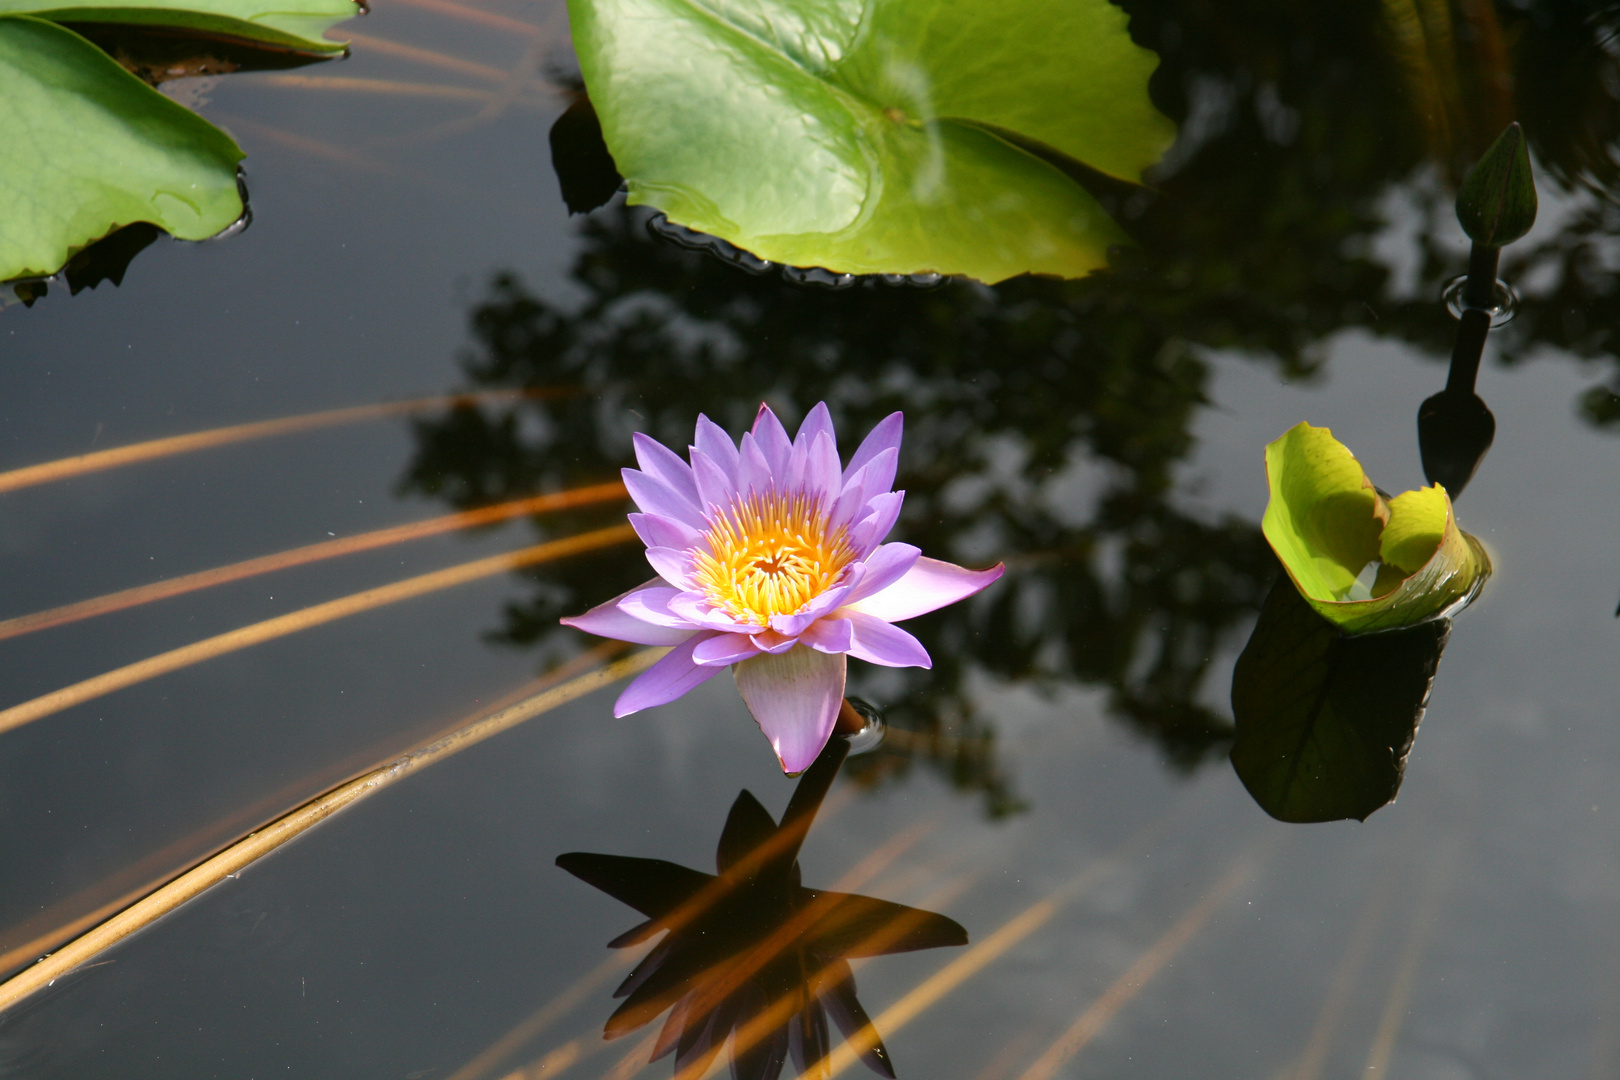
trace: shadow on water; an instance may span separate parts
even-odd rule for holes
[[[730,1042],[733,1075],[742,1080],[777,1080],[790,1056],[802,1076],[824,1076],[833,1046],[828,1018],[871,1070],[892,1080],[896,1073],[879,1034],[867,1032],[871,1021],[857,997],[849,959],[967,944],[967,931],[945,916],[869,897],[802,887],[797,857],[821,803],[849,752],[849,742],[836,735],[799,780],[779,825],[747,789],[734,801],[717,846],[718,877],[661,860],[576,852],[558,856],[557,865],[647,916],[646,920],[608,943],[624,949],[667,934],[634,968],[613,996],[625,999],[604,1026],[607,1039],[628,1034],[670,1011],[651,1053],[652,1061],[673,1053],[678,1076],[702,1077]]]

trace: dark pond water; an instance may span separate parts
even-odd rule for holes
[[[860,994],[899,1077],[1568,1078],[1620,1076],[1620,665],[1616,665],[1619,242],[1620,12],[1593,4],[1128,4],[1134,37],[1163,56],[1153,97],[1181,129],[1153,193],[1103,192],[1139,245],[1093,280],[824,291],[756,275],[650,236],[642,209],[567,215],[547,147],[572,61],[562,5],[489,0],[469,9],[397,0],[353,24],[354,56],[336,65],[171,84],[245,147],[254,224],[229,241],[153,244],[121,283],[0,309],[0,471],[170,436],[349,407],[500,390],[454,410],[438,402],[228,443],[0,492],[0,620],[370,530],[615,479],[637,429],[683,446],[700,410],[737,432],[767,400],[791,423],[825,399],[849,451],[878,418],[905,409],[900,539],[969,566],[1006,561],[1007,577],[978,598],[911,624],[936,659],[930,672],[852,666],[851,690],[884,711],[888,737],[838,768],[798,856],[801,883],[921,908],[922,950],[853,961]],[[645,948],[603,949],[642,917],[555,864],[565,852],[655,858],[712,874],[720,836],[769,836],[794,795],[728,679],[715,679],[673,705],[613,720],[614,688],[587,695],[405,779],[243,871],[0,1017],[0,1076],[450,1078],[669,1075],[670,1058],[646,1065],[658,1024],[604,1042],[613,989]],[[0,733],[0,957],[15,972],[208,854],[330,787],[510,699],[596,643],[555,623],[646,578],[640,546],[623,544],[423,594],[188,664],[49,713]],[[1398,800],[1362,822],[1286,825],[1263,812],[1232,769],[1231,673],[1278,569],[1261,535],[1264,445],[1300,420],[1331,428],[1389,492],[1422,484],[1414,415],[1443,382],[1455,324],[1438,298],[1468,258],[1450,203],[1457,172],[1512,118],[1528,130],[1542,192],[1539,223],[1502,261],[1522,300],[1517,320],[1491,337],[1477,387],[1497,418],[1496,442],[1457,508],[1496,566],[1485,595],[1454,624]],[[307,563],[0,640],[0,709],[235,629],[446,567],[618,523],[626,506],[610,500]],[[736,909],[737,930],[786,894],[785,876]],[[807,964],[842,962],[826,942]]]

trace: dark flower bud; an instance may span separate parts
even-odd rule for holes
[[[1537,211],[1537,200],[1528,152],[1523,133],[1518,123],[1512,123],[1498,138],[1469,172],[1457,194],[1456,209],[1460,224],[1473,242],[1484,247],[1500,248],[1524,236],[1534,223]]]

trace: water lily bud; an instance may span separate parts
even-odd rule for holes
[[[1456,210],[1462,227],[1474,243],[1487,247],[1500,248],[1524,236],[1534,223],[1537,211],[1537,200],[1528,152],[1523,133],[1518,123],[1512,123],[1469,171],[1457,195]]]

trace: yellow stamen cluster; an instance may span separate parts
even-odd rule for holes
[[[855,556],[842,529],[830,530],[822,503],[804,496],[773,493],[761,496],[754,493],[712,518],[707,536],[708,550],[695,553],[695,576],[710,602],[738,619],[758,625],[765,625],[773,614],[795,614],[829,587]]]

